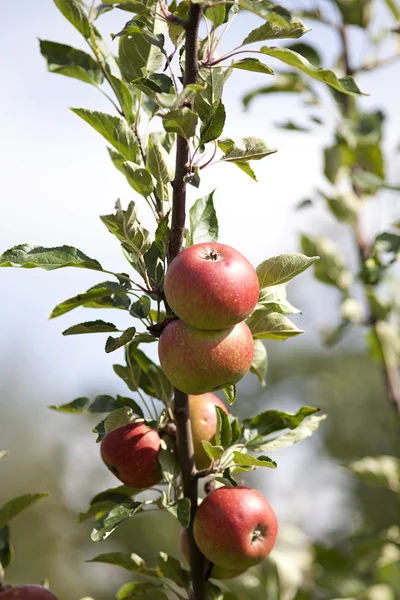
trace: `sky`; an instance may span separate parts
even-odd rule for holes
[[[69,78],[48,73],[39,51],[38,38],[57,41],[85,49],[84,41],[49,0],[2,0],[0,31],[0,79],[2,83],[0,106],[2,141],[0,149],[0,251],[23,242],[46,246],[66,244],[76,246],[112,271],[127,270],[117,242],[97,217],[111,212],[118,197],[125,206],[132,198],[138,203],[143,224],[150,227],[148,210],[110,162],[103,139],[66,107],[85,107],[111,112],[112,106],[91,86]],[[260,183],[254,183],[233,165],[217,165],[205,170],[200,191],[190,189],[191,200],[207,194],[216,187],[215,202],[220,222],[220,241],[235,247],[256,264],[274,254],[297,251],[299,231],[323,232],[342,237],[350,258],[353,251],[346,234],[324,210],[296,212],[294,206],[322,184],[322,148],[330,142],[336,116],[332,109],[325,127],[315,129],[312,135],[296,134],[275,128],[274,123],[289,120],[305,121],[297,97],[283,96],[257,99],[247,113],[243,111],[240,99],[244,92],[266,82],[263,75],[238,71],[228,80],[224,97],[228,117],[224,135],[236,139],[246,134],[261,137],[279,152],[253,165]],[[63,416],[48,411],[46,404],[60,404],[95,390],[105,393],[126,393],[122,383],[118,382],[110,367],[116,359],[105,354],[97,336],[61,336],[62,331],[72,324],[100,317],[94,310],[80,310],[51,321],[47,318],[55,305],[103,280],[98,273],[69,269],[51,272],[4,269],[0,274],[0,303],[1,325],[0,348],[0,403],[8,402],[3,393],[11,376],[14,388],[14,401],[21,406],[34,406],[45,437],[52,438]],[[359,87],[369,94],[361,102],[368,111],[383,105],[388,115],[385,146],[390,152],[398,143],[399,117],[400,68],[398,64],[358,78]],[[313,284],[309,274],[303,274],[297,285],[296,294],[302,303],[304,322],[313,323],[314,331],[307,331],[302,340],[289,341],[295,349],[305,343],[318,344],[315,329],[327,320],[326,310],[336,305],[338,298],[334,291]],[[325,64],[330,67],[337,49],[336,37],[324,27],[314,24],[306,40],[320,48]],[[381,211],[369,207],[364,225],[368,233],[389,221],[396,207],[393,196],[387,196]],[[248,16],[231,28],[222,48],[228,49],[236,45],[250,27],[260,24],[256,17]],[[127,14],[115,11],[103,17],[103,30],[114,31],[123,26]],[[354,42],[351,47],[353,61],[359,60],[365,47],[358,32],[354,30]],[[120,327],[131,324],[124,315],[117,315]],[[90,469],[90,458],[97,449],[92,449],[83,468]],[[106,320],[115,316],[104,311],[100,316]],[[324,98],[328,94],[321,85],[319,91]],[[385,21],[386,15],[379,12],[377,19]],[[312,291],[318,291],[318,307]]]

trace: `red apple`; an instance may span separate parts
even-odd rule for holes
[[[196,543],[201,551],[211,562],[228,569],[244,569],[260,563],[269,554],[273,547],[277,536],[277,519],[271,507],[264,497],[256,490],[243,486],[239,486],[235,488],[225,487],[219,488],[209,494],[203,501],[197,510],[194,520],[194,535]]]
[[[200,470],[209,467],[211,462],[204,449],[201,442],[204,440],[213,443],[217,425],[216,405],[220,407],[228,414],[228,411],[224,403],[215,395],[211,393],[199,395],[189,395],[189,405],[191,426],[193,441],[196,467]]]
[[[124,425],[113,430],[106,434],[101,443],[101,456],[107,467],[127,486],[142,489],[153,486],[161,480],[161,472],[158,457],[160,446],[160,438],[156,430],[151,429],[141,422],[137,422]]]
[[[49,590],[39,585],[25,585],[21,586],[15,587],[10,587],[0,592],[0,599],[3,600],[57,600],[56,596]]]
[[[217,390],[236,383],[247,373],[253,360],[254,348],[252,333],[245,322],[240,323],[228,329],[209,331],[194,328],[177,318],[168,324],[161,333],[158,349],[160,363],[167,377],[173,385],[183,392],[194,395]]]
[[[164,291],[168,304],[177,316],[185,322],[198,329],[214,330],[228,328],[246,319],[256,306],[258,300],[260,289],[258,278],[255,270],[248,260],[232,247],[214,242],[198,243],[185,249],[171,262],[166,275],[164,285]]]
[[[216,579],[231,579],[239,576],[248,569],[241,569],[235,570],[231,569],[227,569],[214,564],[211,571],[210,577]],[[189,553],[187,531],[184,529],[182,529],[180,537],[180,548],[182,553],[189,563]]]

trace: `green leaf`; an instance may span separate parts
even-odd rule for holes
[[[127,209],[123,210],[119,201],[116,204],[116,214],[102,215],[100,218],[110,232],[115,236],[136,254],[143,254],[150,248],[150,240],[148,231],[140,226],[137,216],[137,211],[134,201],[130,202]],[[147,175],[152,179],[150,174]]]
[[[232,142],[225,151],[224,148],[228,142],[225,138],[218,141],[219,146],[225,153],[221,159],[230,162],[247,162],[253,160],[259,160],[277,151],[276,149],[269,148],[261,138],[249,137],[245,137],[236,142],[228,141]]]
[[[365,483],[388,489],[400,494],[400,459],[393,456],[384,455],[373,457],[365,457],[360,460],[348,464],[347,467],[361,479]]]
[[[127,36],[132,37],[135,33],[145,37],[148,42],[159,49],[165,54],[164,49],[164,44],[165,42],[164,35],[159,33],[154,33],[148,29],[146,24],[144,21],[140,21],[135,18],[133,18],[125,24],[124,28],[120,32],[116,34],[111,34],[111,37],[113,40],[118,37]]]
[[[117,327],[113,324],[102,320],[97,320],[95,321],[90,321],[82,323],[72,326],[64,331],[62,335],[71,335],[93,333],[116,332],[118,331]]]
[[[225,4],[221,3],[214,6],[210,6],[205,13],[206,17],[213,23],[214,27],[217,27],[223,24],[226,20],[226,9]]]
[[[204,144],[215,140],[222,134],[225,123],[226,115],[225,109],[220,98],[211,105],[202,122],[200,130],[200,142]]]
[[[300,19],[293,17],[288,25],[281,26],[268,21],[256,29],[250,32],[242,42],[242,46],[261,41],[267,40],[291,38],[298,38],[311,30],[305,26]]]
[[[131,29],[131,33],[125,33],[120,37],[119,46],[119,62],[121,70],[125,80],[129,82],[149,73],[155,73],[162,65],[164,60],[164,51],[163,51],[165,24],[161,19],[153,17],[152,26],[152,30],[148,29],[142,21],[138,21],[134,19],[127,24],[132,23]]]
[[[9,501],[0,508],[0,529],[6,525],[23,511],[35,503],[42,498],[49,496],[47,493],[37,493],[35,494],[28,494],[17,497]]]
[[[270,312],[277,312],[283,314],[299,314],[301,311],[288,302],[286,295],[286,291],[285,284],[275,285],[277,286],[266,287],[261,289],[256,308],[262,307]]]
[[[343,23],[347,25],[354,25],[365,28],[368,26],[372,13],[372,0],[333,0],[342,15]]]
[[[173,481],[177,467],[175,452],[175,445],[174,441],[171,437],[167,437],[160,440],[160,450],[158,454],[158,461],[161,467],[162,473],[167,483],[171,483]]]
[[[257,458],[250,454],[237,451],[233,452],[233,459],[236,465],[241,466],[259,467],[263,467],[276,468],[278,463],[265,456],[261,456]]]
[[[285,315],[275,312],[271,312],[263,307],[255,310],[246,321],[255,339],[271,338],[275,339],[284,340],[290,337],[296,336],[304,332],[304,331],[297,328]]]
[[[279,60],[292,67],[296,68],[305,73],[314,79],[321,81],[331,86],[341,92],[352,95],[365,95],[360,91],[353,78],[349,76],[338,78],[332,70],[319,68],[314,66],[305,58],[299,54],[287,48],[269,47],[261,47],[261,52]]]
[[[304,419],[318,412],[318,408],[303,406],[295,413],[289,413],[276,410],[267,410],[254,417],[243,419],[243,427],[250,430],[252,434],[266,436],[270,434],[287,428],[290,429],[295,429],[302,423]]]
[[[231,445],[232,439],[232,431],[228,416],[225,411],[219,406],[215,406],[216,413],[217,419],[217,424],[215,436],[215,446],[221,446],[225,449]]]
[[[266,376],[268,368],[268,362],[267,351],[262,341],[255,339],[254,342],[254,355],[252,364],[250,368],[250,371],[255,374],[263,387],[266,385]]]
[[[272,22],[282,25],[289,25],[293,17],[289,11],[282,6],[273,4],[268,0],[239,0],[239,6],[246,10]]]
[[[316,49],[312,46],[306,43],[300,42],[290,45],[289,49],[296,52],[300,54],[304,57],[315,66],[321,66],[321,58],[319,54]],[[316,123],[321,124],[319,119]]]
[[[184,529],[188,528],[190,523],[190,517],[191,503],[189,498],[184,498],[177,499],[177,517],[179,522]]]
[[[80,0],[53,0],[57,7],[64,16],[86,39],[90,38],[92,32],[92,28],[86,12],[84,3]]]
[[[116,600],[147,600],[151,597],[151,600],[168,600],[168,597],[159,584],[155,584],[150,582],[138,581],[133,581],[135,582],[126,583],[119,589],[116,595]]]
[[[262,73],[272,75],[274,74],[274,70],[257,59],[249,57],[250,58],[245,58],[231,64],[231,68],[244,70],[254,72]]]
[[[13,559],[13,549],[11,545],[8,525],[0,529],[0,575],[3,580],[4,571],[11,563]]]
[[[102,84],[104,77],[100,67],[96,61],[87,53],[67,45],[45,40],[39,40],[41,53],[47,62],[47,67],[50,72],[56,73],[71,77],[93,85],[98,85]]]
[[[168,132],[176,133],[187,140],[194,136],[197,123],[197,114],[187,107],[183,107],[178,109],[170,111],[162,117],[164,129]]]
[[[385,2],[389,10],[392,14],[396,21],[400,21],[400,8],[397,3],[396,0],[385,0]]]
[[[136,163],[127,161],[127,162],[122,163],[122,170],[126,177],[128,182],[135,191],[139,194],[146,198],[153,192],[154,188],[154,184],[150,173],[146,169],[139,167]]]
[[[4,451],[0,451],[0,460],[4,458],[8,455],[8,451],[6,450]]]
[[[395,233],[389,232],[384,232],[375,237],[374,243],[374,249],[379,253],[391,253],[398,254],[400,251],[400,235]]]
[[[158,579],[162,579],[162,571],[157,567],[151,568],[147,568],[144,559],[134,553],[129,554],[121,552],[110,552],[101,554],[85,562],[108,564],[121,567],[128,571],[138,573],[147,577],[153,577]]]
[[[132,409],[129,407],[123,407],[115,410],[108,414],[104,422],[104,426],[106,434],[118,428],[131,422],[132,420]]]
[[[217,100],[221,100],[225,79],[224,70],[221,68],[208,67],[210,68],[201,68],[198,75],[199,81],[207,86],[205,90],[196,96],[194,102],[194,109],[202,120],[204,120],[212,106]]]
[[[284,254],[269,258],[257,266],[256,270],[260,284],[260,288],[278,285],[288,282],[296,276],[304,271],[318,260],[318,256],[309,257],[296,253]]]
[[[162,572],[164,577],[171,580],[178,586],[183,588],[188,589],[190,582],[189,573],[182,566],[181,562],[175,558],[169,555],[164,552],[159,552],[159,559],[158,561],[159,567]]]
[[[202,440],[202,444],[205,451],[208,456],[212,461],[216,460],[220,458],[224,452],[224,449],[220,446],[213,446],[210,442]]]
[[[91,288],[84,293],[80,294],[64,301],[55,307],[51,313],[50,318],[55,318],[68,312],[80,306],[88,308],[115,308],[128,310],[130,301],[126,293],[127,289],[123,286],[115,282],[103,282]]]
[[[105,352],[108,353],[112,352],[122,347],[131,341],[135,337],[136,333],[136,327],[129,327],[123,332],[121,336],[115,338],[111,336],[109,336],[106,342],[105,347]]]
[[[218,237],[218,222],[213,200],[215,189],[209,195],[197,200],[193,205],[189,211],[189,218],[190,224],[189,228],[190,234],[190,245],[204,242],[217,241]]]
[[[104,518],[100,519],[98,523],[92,531],[91,536],[92,541],[97,542],[107,538],[117,527],[126,521],[135,514],[143,510],[143,503],[139,502],[134,502],[134,508],[129,508],[122,506],[118,506],[105,515]]]
[[[300,93],[306,91],[309,87],[302,75],[296,72],[290,72],[286,73],[281,73],[276,76],[273,84],[261,87],[251,91],[244,96],[242,100],[245,108],[247,108],[251,101],[258,96],[274,93]]]
[[[320,192],[326,201],[329,208],[332,213],[339,221],[351,224],[355,223],[359,214],[361,206],[361,202],[358,196],[353,191],[348,191],[347,193],[339,194],[336,196],[330,197]]]
[[[47,270],[54,270],[59,268],[72,267],[84,268],[92,270],[101,271],[102,267],[98,261],[89,257],[79,250],[73,247],[65,246],[50,248],[46,248],[39,246],[31,246],[27,244],[21,244],[6,251],[0,257],[0,267],[41,268]]]
[[[352,174],[352,179],[355,185],[359,187],[363,193],[376,194],[380,189],[384,189],[394,191],[400,191],[400,186],[394,185],[388,183],[381,177],[372,172],[360,170],[355,170]]]
[[[134,132],[125,119],[120,118],[103,112],[86,109],[75,108],[71,108],[72,111],[95,129],[99,133],[128,161],[135,161],[138,151],[138,144]]]
[[[352,275],[345,265],[344,259],[337,247],[331,240],[320,237],[301,235],[301,245],[304,253],[310,255],[319,255],[320,259],[315,265],[315,277],[322,282],[333,285],[341,290],[347,290],[352,281]]]
[[[116,77],[109,75],[111,85],[118,99],[122,109],[122,111],[129,125],[133,124],[135,120],[135,115],[133,109],[133,96],[131,90],[126,83],[122,80]]]
[[[52,405],[48,407],[51,409],[59,412],[66,413],[71,413],[82,414],[87,413],[90,402],[89,398],[85,397],[79,397],[68,403],[60,406]]]
[[[134,508],[136,505],[131,497],[141,492],[140,490],[123,485],[121,485],[115,488],[110,488],[95,495],[91,501],[87,511],[79,514],[78,521],[81,523],[90,518],[97,515],[99,513],[107,512],[116,506],[123,505],[128,508]]]
[[[174,168],[172,167],[169,155],[160,143],[149,143],[149,147],[147,157],[147,166],[151,173],[159,183],[167,184],[174,179]]]
[[[232,405],[236,399],[236,386],[234,385],[230,385],[226,387],[225,387],[223,391],[224,391],[226,397],[229,405]]]
[[[327,417],[327,415],[323,415],[321,416],[312,416],[294,430],[282,435],[276,437],[268,441],[257,443],[257,441],[248,444],[248,447],[258,452],[273,451],[288,447],[312,435],[319,426]]]
[[[137,301],[132,303],[129,311],[132,316],[141,319],[146,319],[149,317],[151,308],[151,301],[148,296],[142,295]]]
[[[234,164],[249,176],[255,181],[257,182],[258,181],[254,172],[249,163],[245,162],[235,162]]]

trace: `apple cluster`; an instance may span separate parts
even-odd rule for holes
[[[174,258],[169,267],[165,278],[164,291],[168,305],[178,318],[169,323],[162,331],[159,342],[159,360],[165,374],[175,387],[188,394],[201,394],[221,389],[238,382],[248,371],[252,363],[254,352],[254,346],[252,334],[245,321],[257,304],[260,288],[256,271],[246,258],[233,248],[219,243],[207,242],[193,245],[187,248]]]

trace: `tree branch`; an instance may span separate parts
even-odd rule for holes
[[[197,480],[194,476],[196,472],[194,458],[194,452],[189,410],[188,395],[175,388],[174,393],[174,412],[177,431],[177,440],[184,495],[191,501],[191,517],[188,532],[188,540],[193,589],[193,600],[206,600],[206,580],[205,576],[206,566],[205,558],[197,547],[193,535],[193,521],[197,508],[198,495]],[[175,173],[173,184],[173,199],[171,223],[171,231],[168,252],[168,263],[180,253],[183,243],[186,212],[186,184],[184,180],[189,168],[189,142],[178,134],[177,139]],[[191,3],[189,9],[188,19],[185,24],[186,35],[185,48],[185,59],[184,86],[196,82],[198,71],[198,32],[202,11],[200,5]]]

